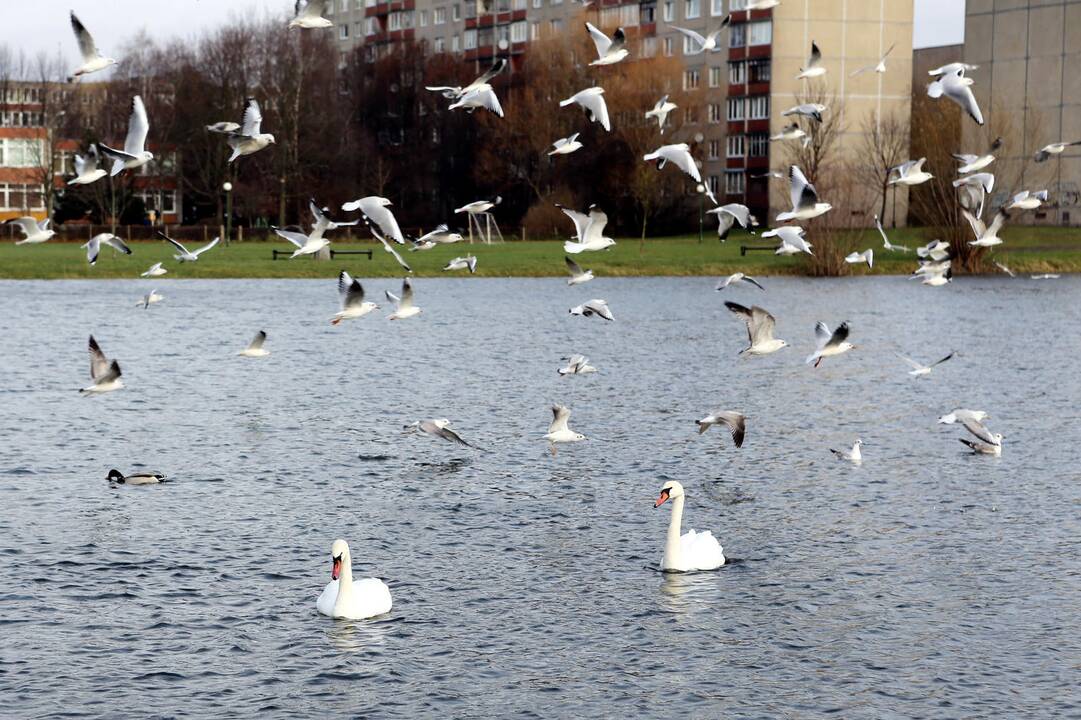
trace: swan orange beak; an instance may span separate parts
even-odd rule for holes
[[[662,490],[659,497],[655,503],[654,507],[657,508],[659,507],[669,499],[669,491],[666,489]]]
[[[340,575],[341,567],[341,556],[333,558],[332,573],[332,580],[338,580]]]

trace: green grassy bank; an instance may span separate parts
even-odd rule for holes
[[[306,258],[272,260],[272,249],[292,250],[286,242],[247,242],[218,247],[204,254],[197,263],[179,263],[173,260],[173,249],[162,241],[132,242],[132,256],[121,255],[104,246],[96,266],[90,267],[79,244],[50,242],[39,245],[0,244],[0,279],[119,278],[136,278],[153,263],[161,261],[170,273],[163,278],[330,278],[343,268],[360,277],[400,277],[403,273],[393,258],[376,243],[331,243],[334,250],[373,250],[372,261],[363,256],[339,256],[329,263]],[[740,256],[740,245],[776,244],[746,235],[734,235],[723,244],[709,233],[701,244],[697,236],[651,239],[643,243],[635,239],[622,239],[609,251],[586,253],[577,258],[584,268],[593,269],[599,276],[724,275],[737,271],[764,275],[801,274],[806,262],[800,257],[780,257],[763,250]],[[418,252],[399,249],[419,277],[449,275],[441,270],[450,258],[471,253],[478,257],[477,275],[491,277],[559,276],[564,274],[562,241],[533,241],[486,245],[465,243]],[[1081,231],[1061,228],[1010,227],[1004,233],[1005,244],[996,249],[994,257],[1020,273],[1041,272],[1081,272]],[[847,244],[852,248],[876,248],[875,274],[908,274],[915,266],[913,254],[886,253],[875,230],[853,236]],[[893,230],[890,241],[912,247],[926,242],[926,232],[920,229]],[[867,267],[852,267],[852,274],[867,274]]]

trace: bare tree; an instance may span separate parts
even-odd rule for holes
[[[867,186],[877,188],[880,196],[878,215],[883,223],[887,222],[887,199],[890,188],[890,169],[907,160],[910,152],[910,130],[907,114],[897,108],[880,118],[873,115],[866,116],[861,127],[861,139],[858,151],[859,162],[856,167],[857,173]]]

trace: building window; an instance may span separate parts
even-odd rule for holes
[[[452,20],[456,22],[461,20],[461,14],[460,5],[456,4],[452,6]]]
[[[675,18],[674,7],[674,0],[665,0],[665,1],[662,7],[663,19],[666,22],[673,22]]]
[[[528,6],[528,0],[514,0],[513,5],[513,10],[526,10]]]
[[[465,50],[469,50],[476,49],[477,45],[477,31],[475,28],[465,30],[464,37],[464,43],[463,45]]]
[[[695,69],[696,70],[685,70],[684,75],[683,89],[688,90],[697,89],[699,86],[699,79],[700,75],[699,70]]]
[[[746,44],[746,25],[742,24],[737,25],[731,25],[729,28],[729,47],[732,48],[744,47]]]
[[[751,82],[756,83],[770,82],[771,78],[771,63],[769,59],[758,59],[750,61],[749,65]]]
[[[376,16],[373,16],[365,18],[365,36],[374,36],[378,31],[378,20]]]
[[[19,168],[40,167],[44,166],[44,152],[40,141],[36,139],[22,139],[6,139],[0,142],[0,167]]]
[[[44,210],[44,196],[41,186],[37,185],[9,184],[0,183],[0,210],[13,210],[17,211]]]
[[[756,133],[750,135],[749,146],[751,157],[768,157],[769,151],[769,135],[766,133]]]
[[[445,40],[443,37],[439,37],[434,40],[433,48],[435,53],[445,53]]]
[[[718,193],[719,189],[719,177],[716,175],[709,175],[707,181],[707,185],[710,191],[714,196]]]
[[[744,98],[740,97],[735,98],[727,98],[727,117],[728,121],[739,121],[744,119]]]
[[[746,9],[747,0],[730,0],[729,7],[730,11],[733,12]]]
[[[442,25],[446,23],[446,7],[438,7],[433,12],[433,25]]]
[[[769,113],[770,99],[767,95],[748,97],[749,110],[748,115],[750,119],[769,119]]]
[[[454,53],[460,52],[461,48],[461,41],[459,35],[453,35],[451,39],[451,48]]]
[[[640,14],[639,5],[635,4],[626,4],[619,7],[619,25],[626,27],[631,27],[638,26]]]
[[[714,124],[722,122],[722,109],[720,103],[711,103],[708,107],[708,121]]]
[[[714,17],[722,16],[724,14],[723,9],[723,0],[711,0],[711,15]]]
[[[747,64],[743,61],[728,62],[729,85],[741,85],[747,82]]]
[[[772,40],[772,22],[767,20],[754,22],[748,24],[749,32],[749,45],[759,45],[770,44]]]
[[[745,139],[743,135],[731,135],[727,137],[726,147],[727,157],[732,158],[742,158],[745,154]]]
[[[528,25],[524,20],[511,24],[511,42],[517,43],[526,42],[528,38]]]
[[[543,0],[533,0],[532,4],[533,8],[538,9],[542,7],[543,5]]]
[[[429,22],[429,10],[420,10],[419,25],[421,27],[426,27]]]
[[[664,37],[664,55],[670,58],[673,54],[673,41],[671,37]]]
[[[708,160],[716,160],[720,158],[720,140],[713,139],[708,142]]]
[[[647,3],[639,6],[640,23],[645,24],[652,24],[656,22],[656,7],[655,3]]]
[[[714,88],[720,87],[721,81],[721,67],[711,67],[709,70],[709,87]]]
[[[684,109],[684,124],[693,124],[697,123],[697,115],[694,107],[689,107]]]
[[[642,57],[652,57],[656,55],[656,37],[648,36],[641,39],[640,53]]]
[[[685,0],[685,10],[684,15],[685,19],[695,19],[701,16],[701,9],[700,0]]]
[[[558,34],[562,32],[563,24],[562,19],[552,19],[549,24],[550,32],[553,34]]]
[[[729,171],[725,173],[725,186],[726,194],[731,195],[742,195],[745,191],[745,176],[743,171]]]
[[[349,37],[349,27],[347,23],[344,23],[339,26],[339,40],[347,40]]]
[[[535,41],[540,39],[540,22],[532,22],[530,25],[530,40]]]
[[[695,55],[699,49],[699,44],[693,39],[687,36],[683,36],[683,55]]]

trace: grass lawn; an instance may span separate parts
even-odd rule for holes
[[[173,261],[173,248],[162,241],[132,242],[133,256],[122,256],[104,245],[95,268],[88,265],[85,252],[77,243],[50,243],[18,246],[11,242],[0,243],[0,279],[117,278],[136,278],[153,263],[161,261],[169,272],[164,278],[333,278],[342,268],[359,277],[402,277],[403,271],[378,243],[331,243],[335,250],[373,249],[373,260],[363,256],[341,256],[328,263],[307,258],[272,260],[272,249],[289,250],[293,247],[284,242],[247,242],[217,247],[203,255],[196,264]],[[754,275],[800,274],[805,263],[800,257],[779,257],[768,251],[749,252],[744,258],[740,254],[740,245],[777,244],[735,232],[726,243],[719,243],[715,234],[708,234],[700,245],[697,236],[649,239],[644,244],[636,239],[623,239],[608,251],[584,253],[576,258],[585,269],[593,269],[599,276],[726,275],[739,270]],[[562,241],[511,242],[489,245],[463,243],[414,253],[403,247],[399,251],[420,277],[450,275],[441,269],[451,258],[472,253],[478,257],[477,275],[492,277],[564,275]],[[994,257],[1018,272],[1081,271],[1081,230],[1061,228],[1008,226]],[[907,274],[915,268],[914,254],[886,253],[876,232],[872,229],[849,239],[850,249],[876,248],[875,274]],[[891,231],[891,242],[914,247],[929,240],[925,230],[917,228]],[[852,267],[853,274],[867,274],[866,266]]]

